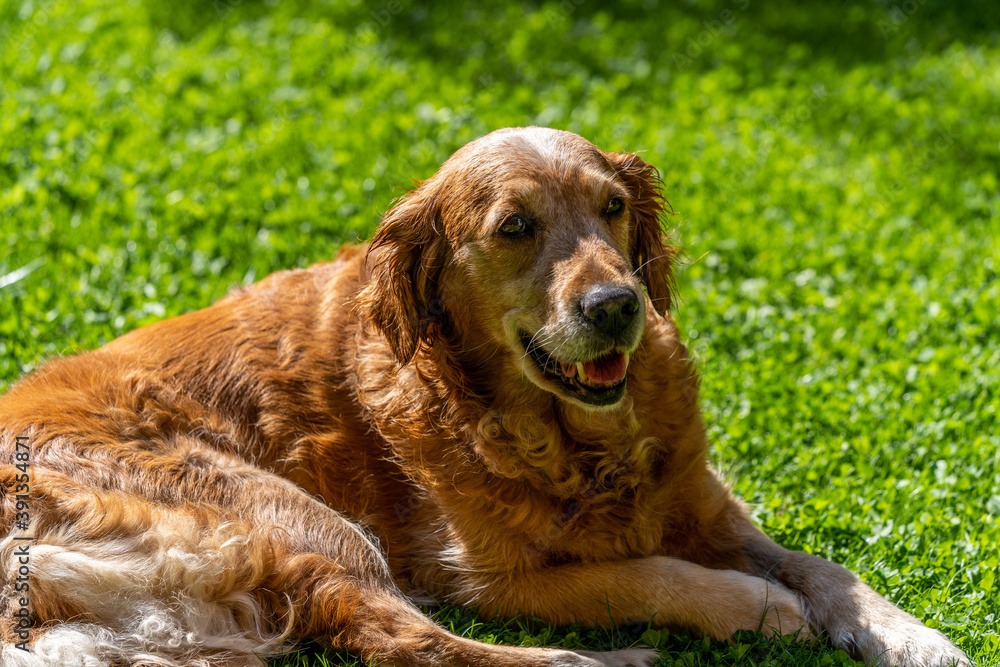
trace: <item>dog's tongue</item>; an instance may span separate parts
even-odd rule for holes
[[[584,370],[588,379],[595,383],[604,384],[613,384],[622,380],[626,373],[627,367],[627,360],[624,354],[618,353],[612,353],[584,363]]]

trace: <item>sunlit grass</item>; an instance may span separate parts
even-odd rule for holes
[[[231,289],[278,270],[330,258],[341,243],[364,237],[413,178],[426,178],[460,145],[499,126],[539,124],[577,131],[606,149],[638,151],[661,170],[676,216],[667,223],[686,251],[676,316],[703,372],[703,406],[719,464],[777,541],[842,562],[903,608],[943,630],[983,664],[997,663],[997,576],[1000,538],[1000,279],[1000,74],[997,24],[986,12],[927,1],[911,14],[893,14],[893,4],[725,2],[652,8],[626,3],[613,10],[575,1],[524,6],[334,3],[0,0],[0,387],[48,357],[94,347],[137,326],[208,305]],[[531,621],[497,624],[448,607],[437,618],[458,633],[491,641],[602,649],[646,641],[662,649],[664,665],[837,665],[847,658],[828,646],[773,643],[748,634],[731,643],[707,643],[686,634],[551,628]],[[358,664],[349,655],[333,653],[285,660],[290,666]]]

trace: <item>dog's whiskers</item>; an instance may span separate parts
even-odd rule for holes
[[[635,278],[642,269],[653,261],[671,257],[667,252],[663,254],[651,257],[644,262],[629,274]]]

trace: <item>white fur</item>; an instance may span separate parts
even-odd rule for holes
[[[57,599],[87,610],[95,622],[62,623],[43,633],[28,652],[9,645],[0,645],[0,667],[72,666],[99,667],[124,663],[171,667],[183,665],[261,665],[259,656],[276,655],[290,650],[283,641],[293,619],[287,619],[285,632],[275,632],[247,587],[231,575],[234,569],[244,562],[249,538],[229,524],[206,531],[184,514],[164,511],[142,535],[97,541],[82,539],[69,528],[42,536],[30,546],[31,597]],[[15,544],[10,538],[0,541],[0,588],[9,601],[12,596]]]

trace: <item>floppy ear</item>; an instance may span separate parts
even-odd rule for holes
[[[659,219],[666,213],[674,214],[662,193],[662,180],[655,168],[632,153],[607,153],[606,155],[617,174],[633,196],[633,224],[630,241],[630,259],[646,287],[651,301],[657,311],[663,315],[670,309],[673,287],[673,264],[678,249],[665,242]]]
[[[440,323],[444,311],[437,297],[437,278],[440,273],[445,248],[443,231],[437,224],[439,206],[432,188],[427,184],[407,194],[385,215],[372,240],[365,259],[369,272],[369,282],[354,300],[355,308],[364,321],[371,322],[387,339],[395,357],[403,365],[411,360],[421,342],[430,342],[435,324]]]

